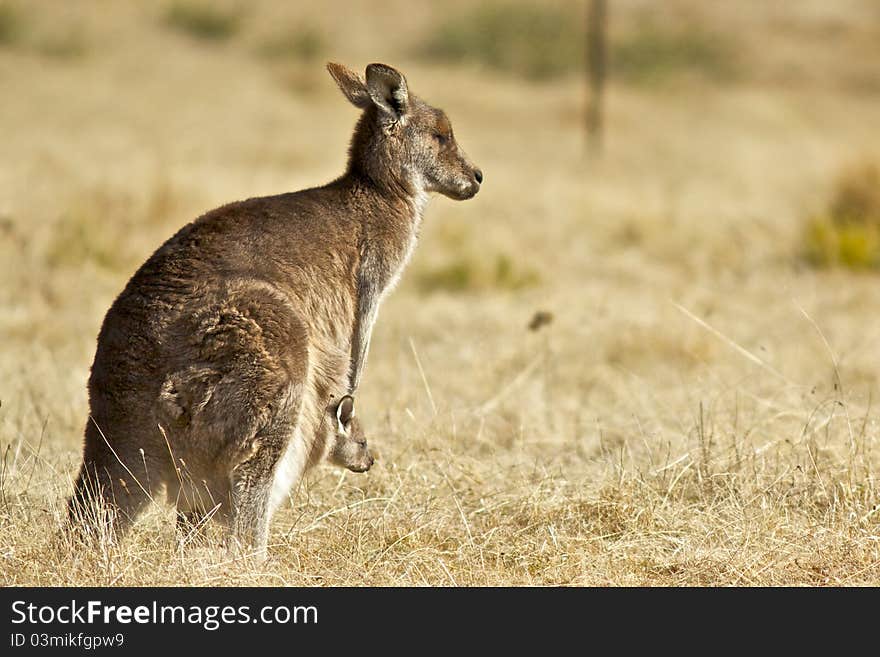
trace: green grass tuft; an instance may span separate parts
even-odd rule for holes
[[[325,38],[321,32],[312,27],[299,27],[279,34],[265,42],[259,50],[260,54],[267,58],[281,60],[285,59],[310,62],[314,61],[326,51],[327,47]]]
[[[165,24],[178,31],[200,40],[218,42],[228,40],[237,34],[240,28],[242,15],[238,12],[226,11],[206,3],[200,3],[178,1],[170,5],[163,16]]]
[[[549,6],[500,3],[484,5],[440,25],[417,50],[416,54],[426,59],[457,63],[462,62],[478,63],[492,69],[535,79],[546,79],[584,70],[586,33],[584,17],[576,10]],[[633,30],[621,35],[609,33],[609,76],[635,83],[659,82],[680,74],[695,73],[707,79],[727,81],[735,77],[738,71],[734,49],[724,36],[695,25],[668,27],[642,22]]]
[[[729,80],[736,75],[737,69],[733,49],[722,36],[694,26],[669,28],[645,22],[635,30],[613,41],[611,45],[610,62],[610,75],[637,83],[653,83],[660,82],[677,75],[689,73],[698,75],[711,80]]]
[[[868,163],[849,168],[839,176],[825,213],[810,218],[805,227],[804,249],[807,260],[814,265],[822,267],[838,266],[855,270],[880,269],[880,168],[876,164]]]
[[[471,62],[481,64],[493,69],[536,79],[556,77],[583,68],[583,22],[576,13],[548,6],[509,4],[485,4],[441,24],[415,52],[421,58],[451,62]]]
[[[11,6],[6,4],[0,4],[0,47],[14,44],[20,39],[22,30],[22,19],[20,13]]]
[[[59,60],[72,60],[84,57],[88,52],[88,44],[83,32],[78,29],[71,29],[65,32],[49,36],[36,44],[36,48],[42,55]]]
[[[516,264],[514,260],[506,254],[502,253],[487,259],[483,256],[467,255],[458,255],[447,263],[419,273],[415,279],[420,290],[427,293],[441,291],[460,293],[479,291],[515,291],[540,284],[540,277],[536,271],[530,268]]]

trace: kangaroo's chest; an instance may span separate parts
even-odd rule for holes
[[[421,221],[421,213],[424,207],[424,201],[416,201],[414,205],[414,217],[409,221],[404,229],[395,231],[394,239],[387,240],[386,244],[377,244],[374,248],[374,253],[367,255],[364,260],[368,267],[372,266],[376,270],[373,281],[362,281],[361,287],[373,287],[377,297],[377,303],[396,287],[404,271],[411,260],[418,243]],[[369,277],[371,272],[364,272]]]
[[[418,240],[418,234],[414,230],[403,246],[399,254],[393,261],[388,264],[387,272],[387,277],[380,291],[380,301],[397,286],[414,253]]]

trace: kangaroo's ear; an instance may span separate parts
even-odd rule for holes
[[[359,75],[341,64],[331,62],[327,64],[327,69],[343,93],[350,102],[357,107],[363,109],[370,105],[372,100],[365,83]]]
[[[354,414],[354,399],[349,395],[344,395],[337,406],[336,414],[340,432],[346,432],[349,425]]]
[[[380,110],[392,121],[398,121],[407,114],[409,107],[409,99],[407,83],[403,75],[395,69],[384,64],[374,63],[367,66],[366,71],[366,84],[369,95]]]

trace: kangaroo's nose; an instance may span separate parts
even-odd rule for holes
[[[483,179],[483,174],[481,170],[479,169],[475,169],[474,172],[474,176],[476,180],[478,183],[482,183]]]

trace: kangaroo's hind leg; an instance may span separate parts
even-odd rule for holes
[[[273,510],[273,490],[276,485],[277,470],[287,467],[283,462],[290,442],[294,435],[294,429],[288,417],[278,417],[258,432],[254,439],[256,447],[251,456],[234,467],[231,474],[231,499],[232,509],[231,538],[237,548],[251,548],[259,561],[265,558],[269,524]]]
[[[259,560],[265,557],[276,473],[285,458],[299,419],[309,369],[308,332],[292,306],[275,290],[262,284],[241,286],[209,305],[196,317],[198,324],[195,332],[200,343],[200,367],[210,370],[209,392],[190,411],[189,449],[191,454],[214,454],[211,459],[201,458],[205,470],[209,459],[218,476],[224,476],[229,490],[220,509],[227,509],[231,548],[254,554]]]

